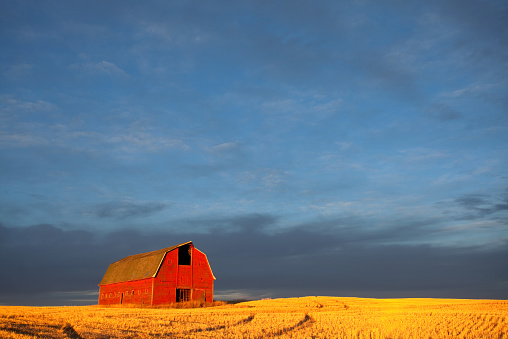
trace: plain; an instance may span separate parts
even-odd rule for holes
[[[303,297],[297,298],[259,300],[204,308],[126,308],[91,306],[43,307],[0,306],[0,337],[5,338],[203,338],[264,338],[268,337],[289,338],[508,338],[508,300],[416,299],[379,299],[328,297]]]

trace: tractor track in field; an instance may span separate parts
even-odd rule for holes
[[[55,336],[55,332],[58,330],[58,326],[49,326],[32,325],[16,323],[11,323],[0,326],[0,330],[20,335],[25,335],[36,336],[34,335],[50,338],[61,338],[62,336],[59,337]]]
[[[305,317],[297,323],[295,325],[283,328],[277,331],[270,333],[269,336],[270,337],[280,336],[284,334],[304,328],[311,325],[314,321],[314,320],[309,314],[305,314]],[[260,339],[264,338],[268,335],[267,334],[263,334],[263,335],[257,337],[254,339]]]
[[[195,333],[212,331],[221,330],[227,328],[234,327],[232,326],[237,326],[251,322],[254,318],[255,316],[256,315],[252,314],[250,316],[235,323],[231,325],[225,325],[211,326],[206,328],[194,329],[186,332],[183,334],[188,334]]]
[[[44,324],[10,321],[10,322],[0,325],[0,330],[16,334],[23,335],[27,335],[34,336],[42,338],[56,338],[83,339],[74,329],[69,323],[63,325],[51,324]]]

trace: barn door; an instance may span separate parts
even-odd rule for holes
[[[189,289],[176,289],[176,302],[190,301],[191,295],[191,290]]]
[[[193,299],[194,300],[206,301],[206,291],[202,289],[195,289]]]

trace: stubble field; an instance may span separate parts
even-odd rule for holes
[[[192,309],[112,308],[93,306],[59,307],[26,307],[0,306],[0,338],[192,338],[265,338],[269,337],[286,338],[508,338],[508,301],[440,299],[374,299],[327,297],[294,298],[252,301],[231,305]]]

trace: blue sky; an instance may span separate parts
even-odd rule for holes
[[[244,297],[312,295],[403,296],[508,298],[508,245],[508,5],[503,1],[284,1],[44,1],[1,1],[0,10],[0,251],[12,274],[2,271],[0,303],[80,303],[92,295],[108,264],[124,256],[194,240],[196,246],[208,254],[217,279],[216,293],[224,297]],[[39,289],[20,282],[34,278],[39,269],[48,277]],[[64,271],[59,287],[51,282]],[[37,262],[30,260],[29,253],[37,253]],[[67,261],[60,253],[70,253]]]

